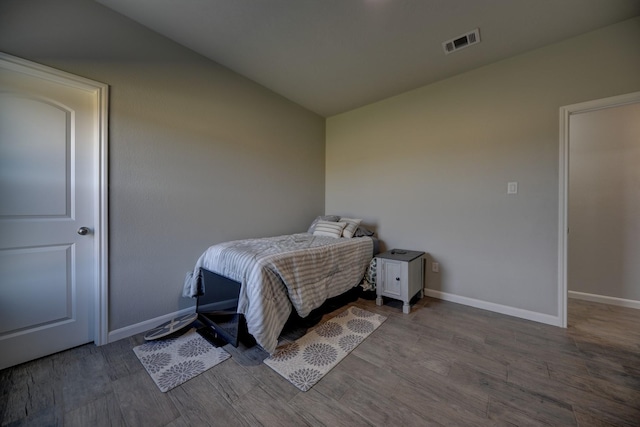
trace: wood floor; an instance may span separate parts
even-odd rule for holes
[[[356,305],[388,316],[388,320],[307,393],[301,392],[261,362],[265,355],[259,348],[241,349],[228,348],[232,358],[167,393],[160,393],[131,350],[143,341],[140,335],[101,347],[86,345],[0,372],[0,425],[137,426],[259,426],[362,426],[489,425],[512,426],[640,426],[640,311],[569,299],[569,328],[565,330],[426,297],[413,306],[411,314],[403,316],[400,305],[393,302],[377,308],[373,301],[357,300]]]

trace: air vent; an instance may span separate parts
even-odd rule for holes
[[[442,44],[445,54],[449,54],[456,51],[467,47],[480,42],[480,37],[479,30],[477,27],[476,29],[468,33],[462,35],[453,39],[443,42]]]

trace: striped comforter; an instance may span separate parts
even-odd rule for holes
[[[201,267],[241,283],[238,311],[246,316],[248,330],[260,346],[270,353],[275,351],[278,337],[294,307],[300,317],[305,317],[327,299],[341,294],[360,283],[372,257],[373,251],[373,240],[367,237],[349,239],[317,236],[307,233],[265,238],[241,240],[222,243],[208,248],[197,261],[194,272],[198,272]],[[193,274],[193,280],[197,280],[198,274]],[[193,283],[190,289],[198,289]]]

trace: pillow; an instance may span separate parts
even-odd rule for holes
[[[340,219],[340,217],[336,215],[325,215],[323,216],[317,216],[311,224],[307,232],[313,234],[316,225],[318,221],[323,220],[323,221],[338,222]]]
[[[342,235],[343,230],[347,224],[346,222],[333,222],[329,221],[319,220],[316,224],[315,229],[312,235],[319,236],[327,236],[331,237],[340,238]]]
[[[346,222],[346,225],[342,233],[342,237],[350,238],[354,237],[354,234],[360,223],[361,223],[362,219],[342,218],[339,220],[342,222]]]
[[[359,226],[356,230],[354,234],[354,237],[360,237],[369,236],[373,236],[375,233],[372,231],[362,226]]]

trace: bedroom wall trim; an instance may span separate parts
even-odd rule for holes
[[[569,132],[571,115],[640,102],[640,92],[631,93],[564,106],[560,108],[559,163],[559,177],[558,232],[558,316],[560,320],[560,326],[566,328],[567,324],[568,264],[568,240],[567,235],[569,231],[568,211],[569,193],[568,195],[569,181],[569,146],[570,136]]]
[[[588,301],[624,307],[636,309],[640,309],[640,301],[626,299],[607,296],[573,291],[569,291],[568,296],[569,298]]]
[[[554,326],[560,326],[560,318],[556,316],[531,311],[489,302],[430,289],[423,289],[426,296],[457,303],[498,313]]]
[[[195,312],[195,305],[175,312],[164,315],[128,326],[109,332],[108,337],[108,341],[109,343],[117,341],[121,339],[127,338],[140,333],[143,333],[168,321],[179,316],[180,316]]]

